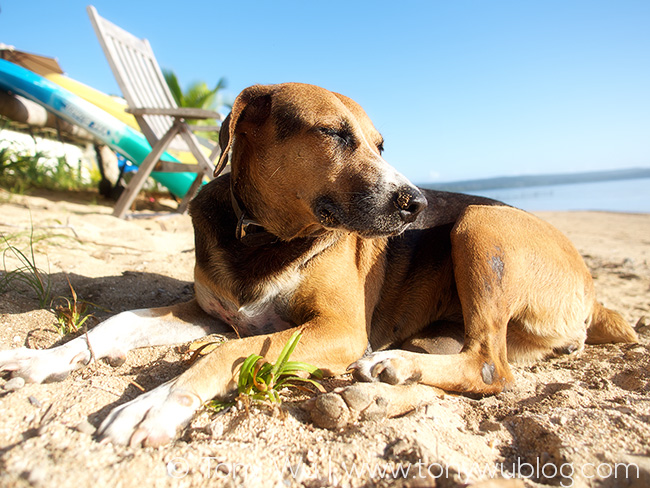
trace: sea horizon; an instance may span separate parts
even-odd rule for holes
[[[620,179],[604,181],[505,188],[500,188],[461,192],[492,198],[527,211],[597,211],[635,213],[650,213],[650,178],[637,178],[633,179]]]

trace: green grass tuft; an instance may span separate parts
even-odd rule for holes
[[[42,270],[37,266],[34,248],[34,237],[32,231],[29,236],[29,245],[27,254],[16,247],[10,244],[5,236],[2,237],[7,247],[2,252],[4,272],[0,280],[0,292],[4,292],[15,283],[23,284],[36,293],[40,307],[45,308],[49,307],[52,301],[52,282],[49,273]],[[18,267],[9,271],[6,262],[8,254],[12,255],[17,259],[19,263]]]
[[[6,247],[2,252],[3,270],[0,274],[0,293],[4,293],[12,287],[22,286],[35,293],[40,308],[51,310],[55,316],[55,327],[62,336],[79,330],[89,318],[93,316],[88,310],[91,306],[98,309],[102,308],[90,302],[78,299],[76,292],[68,278],[68,283],[71,294],[70,298],[61,296],[53,299],[53,285],[50,273],[43,270],[37,265],[36,260],[35,244],[39,241],[56,237],[70,238],[69,236],[58,234],[51,234],[35,235],[33,225],[27,234],[28,238],[28,244],[24,251],[9,242],[25,238],[22,232],[7,236],[0,235]],[[10,257],[12,258],[11,270],[7,262]]]
[[[42,188],[52,190],[79,190],[95,186],[96,178],[100,175],[96,172],[91,173],[91,182],[84,182],[82,177],[81,162],[76,167],[67,162],[65,157],[53,158],[43,151],[37,151],[33,153],[29,150],[16,150],[11,144],[0,149],[0,186],[13,193],[23,194],[33,188]]]
[[[320,380],[323,376],[321,370],[314,366],[301,362],[288,360],[297,346],[301,336],[301,331],[297,330],[288,340],[274,364],[265,361],[262,356],[255,354],[248,356],[244,361],[239,372],[238,383],[238,398],[248,401],[265,401],[277,404],[281,403],[279,392],[284,387],[294,388],[304,390],[303,385],[313,386],[322,392],[322,386],[312,378],[303,378],[297,374],[307,372],[312,377]],[[233,404],[214,400],[207,405],[214,411],[219,411]]]

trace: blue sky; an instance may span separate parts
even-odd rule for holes
[[[513,175],[650,166],[650,2],[646,0],[553,0],[339,1],[241,1],[95,0],[98,13],[136,35],[150,40],[161,66],[175,70],[183,86],[198,79],[213,84],[223,75],[228,81],[227,94],[232,97],[250,84],[295,81],[316,84],[351,97],[362,105],[386,139],[386,159],[416,183]],[[0,0],[0,42],[34,53],[56,57],[69,76],[107,93],[120,93],[86,15],[87,1]]]

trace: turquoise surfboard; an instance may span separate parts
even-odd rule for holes
[[[39,104],[61,118],[84,129],[136,165],[140,165],[151,151],[151,146],[143,135],[91,103],[33,72],[6,60],[0,59],[0,89],[14,93]],[[151,176],[167,188],[173,194],[179,197],[185,196],[196,176],[194,173],[168,173],[152,172]],[[161,159],[172,162],[179,162],[171,155],[165,152]]]

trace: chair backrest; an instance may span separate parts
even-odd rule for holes
[[[149,43],[146,39],[140,39],[116,25],[101,17],[93,6],[88,6],[87,10],[92,24],[100,43],[118,84],[130,108],[176,108],[177,105],[171,93]],[[136,117],[142,131],[152,146],[167,132],[173,123],[173,119],[167,116],[144,115]]]

